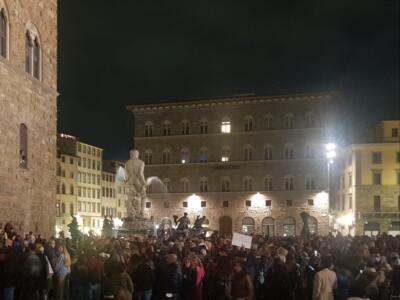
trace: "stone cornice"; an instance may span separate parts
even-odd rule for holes
[[[195,101],[182,101],[156,104],[138,105],[130,105],[126,106],[127,110],[133,113],[140,112],[149,112],[173,110],[189,109],[210,108],[223,106],[227,106],[247,104],[274,103],[272,102],[285,102],[307,100],[316,100],[329,99],[341,93],[337,91],[328,91],[330,92],[316,93],[288,94],[286,95],[258,96],[237,96],[218,98],[214,98]]]

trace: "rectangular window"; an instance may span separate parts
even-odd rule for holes
[[[392,137],[398,137],[399,136],[398,132],[398,128],[392,128]]]
[[[349,209],[352,209],[353,205],[353,199],[352,195],[349,195]]]
[[[396,158],[398,159],[396,159],[398,164],[399,162],[400,164],[400,151],[398,151],[396,155]]]
[[[342,195],[341,198],[341,209],[344,210],[346,209],[345,202],[345,195]]]
[[[293,205],[293,201],[291,200],[286,200],[286,204],[289,208],[290,207]]]
[[[381,199],[379,195],[375,195],[373,199],[374,199],[374,204],[373,202],[374,207],[374,211],[377,212],[379,212],[381,208]]]
[[[201,207],[206,207],[206,201],[201,201]]]
[[[373,184],[376,185],[381,185],[381,172],[374,171],[373,174]]]
[[[398,212],[399,210],[400,212],[400,195],[397,196]]]
[[[266,199],[265,204],[267,207],[271,207],[272,203],[272,201],[271,200],[267,200]]]
[[[251,207],[251,200],[246,200],[245,203],[246,207]]]
[[[348,186],[351,187],[352,187],[352,173],[349,173],[348,176]]]
[[[164,202],[164,208],[169,208],[170,207],[169,202]]]
[[[61,160],[64,164],[65,162],[65,156],[61,156]]]
[[[229,207],[229,201],[225,201],[227,200],[223,201],[223,207],[225,207],[225,208]]]
[[[187,201],[183,201],[182,206],[185,208],[189,207],[188,206],[188,202]]]
[[[314,199],[308,199],[307,202],[308,206],[314,206]]]
[[[151,202],[146,202],[146,208],[151,208]]]
[[[381,164],[382,162],[382,154],[379,152],[373,152],[372,155],[372,163],[375,164]]]
[[[70,158],[70,164],[73,164],[74,163],[74,159],[71,157]]]
[[[28,137],[27,126],[24,124],[20,124],[20,139],[19,158],[19,166],[22,168],[27,168],[28,158]]]
[[[222,121],[221,126],[221,132],[224,133],[230,133],[231,131],[231,125],[230,121]]]

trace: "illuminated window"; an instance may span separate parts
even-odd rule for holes
[[[208,181],[206,177],[202,177],[200,180],[200,192],[207,192],[208,190]]]
[[[294,187],[293,184],[293,177],[288,175],[286,177],[285,175],[284,182],[284,187],[286,191],[292,191]]]
[[[172,192],[171,183],[170,179],[169,178],[165,178],[164,180],[163,178],[164,190],[167,194],[168,192]]]
[[[181,126],[182,124],[181,133],[183,135],[189,135],[190,133],[190,125],[188,120],[183,120]]]
[[[293,114],[289,113],[284,116],[284,125],[286,129],[292,129],[293,127],[293,118],[294,120]]]
[[[245,146],[243,151],[244,155],[244,160],[247,161],[252,160],[253,154],[252,156],[253,152],[252,146],[248,145],[246,146]]]
[[[202,162],[207,162],[208,160],[208,151],[206,147],[202,147],[200,150],[200,156],[199,161]]]
[[[244,131],[252,131],[253,129],[253,118],[250,116],[246,116],[244,122]]]
[[[170,136],[171,134],[171,122],[169,121],[164,121],[163,126],[163,135],[166,136]]]
[[[296,233],[296,225],[295,221],[292,217],[288,217],[284,219],[283,224],[283,236],[294,236]]]
[[[190,161],[190,153],[188,148],[183,148],[181,151],[181,163],[186,164],[184,163],[189,163]]]
[[[151,137],[153,134],[153,124],[150,122],[146,122],[145,125],[145,137]]]
[[[169,164],[171,159],[171,153],[169,149],[165,149],[164,151],[163,149],[162,156],[162,160],[163,164]]]
[[[230,151],[229,147],[225,146],[222,149],[221,157],[221,161],[224,162],[228,162],[229,160],[230,155]]]
[[[246,217],[242,219],[242,232],[246,234],[250,234],[254,233],[255,227],[255,223],[254,219],[249,217]]]
[[[247,191],[252,191],[252,178],[248,176],[246,178],[245,176],[244,183],[244,190]]]
[[[2,58],[7,58],[7,50],[8,44],[7,46],[8,40],[8,29],[6,15],[5,10],[4,8],[0,8],[0,56],[4,57]]]
[[[231,123],[229,118],[224,118],[221,123],[221,132],[224,133],[230,133],[231,131]]]
[[[201,119],[200,122],[200,134],[207,134],[208,132],[208,123],[207,119]]]

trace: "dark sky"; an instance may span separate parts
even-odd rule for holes
[[[158,102],[165,100],[222,96],[243,93],[267,94],[329,90],[343,90],[345,97],[338,110],[350,127],[365,128],[381,119],[400,118],[399,92],[399,0],[364,0],[260,1],[210,0],[193,1],[99,0],[59,0],[59,101],[58,123],[59,131],[76,135],[84,141],[103,147],[107,158],[124,158],[132,145],[133,123],[131,115],[125,110],[125,105]]]

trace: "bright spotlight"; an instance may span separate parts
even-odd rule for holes
[[[197,210],[201,209],[201,198],[195,194],[190,195],[192,196],[187,197],[188,207],[188,208],[193,210]]]
[[[328,151],[332,151],[336,149],[336,144],[333,143],[329,143],[325,145],[325,149]]]
[[[251,200],[252,206],[257,207],[261,207],[265,206],[265,203],[266,197],[258,192],[257,193],[251,196]]]
[[[335,152],[337,151],[331,150],[326,153],[326,157],[329,159],[331,159],[335,157],[336,157],[337,153]]]

